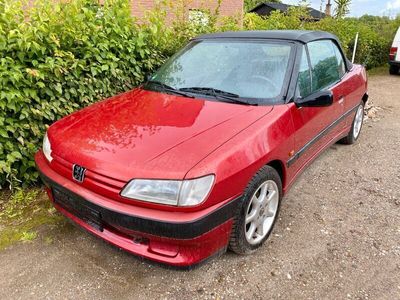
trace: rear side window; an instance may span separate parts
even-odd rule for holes
[[[313,92],[321,90],[327,87],[340,80],[341,76],[338,69],[339,64],[338,59],[336,55],[334,46],[337,47],[329,40],[322,40],[308,43],[308,47],[310,59],[312,70],[312,90]]]
[[[343,56],[341,52],[336,44],[332,43],[334,49],[338,64],[338,70],[340,79],[342,77],[343,77],[346,71],[346,68]]]
[[[311,71],[309,65],[307,53],[305,47],[303,47],[302,55],[300,65],[298,80],[297,86],[298,94],[301,98],[304,98],[310,95],[312,92]]]

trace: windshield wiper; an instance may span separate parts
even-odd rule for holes
[[[207,87],[188,87],[186,88],[180,88],[179,91],[181,91],[199,94],[210,96],[227,101],[227,102],[240,104],[253,105],[258,105],[245,101],[244,99],[240,99],[240,95],[218,89]]]
[[[167,93],[169,93],[183,96],[191,98],[194,98],[194,96],[187,93],[183,91],[178,90],[162,82],[154,80],[150,80],[146,82],[146,85],[151,84],[161,87],[161,90]]]

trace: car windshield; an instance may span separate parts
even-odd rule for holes
[[[246,104],[272,104],[281,102],[287,79],[288,68],[292,50],[292,44],[287,42],[237,40],[239,41],[225,40],[204,40],[192,42],[169,60],[154,74],[144,88],[155,89],[154,83],[170,91],[184,92],[191,95],[200,94],[213,97],[219,101],[223,101],[231,99],[246,99]]]

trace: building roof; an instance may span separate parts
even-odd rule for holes
[[[282,3],[267,3],[263,2],[265,3],[261,3],[254,8],[249,11],[252,12],[257,13],[258,10],[264,6],[267,6],[275,10],[278,10],[282,12],[287,12],[287,10],[291,7],[299,7],[295,5],[290,5]],[[326,17],[326,14],[320,11],[313,8],[309,8],[309,13],[313,19],[321,19]]]
[[[230,38],[255,39],[267,39],[286,40],[297,41],[303,43],[307,43],[315,40],[328,39],[334,40],[340,45],[338,38],[334,35],[330,33],[322,31],[291,30],[258,30],[256,31],[235,31],[216,33],[201,35],[195,38],[195,40],[204,39]]]

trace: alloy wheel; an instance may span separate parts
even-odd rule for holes
[[[278,210],[280,194],[277,184],[272,180],[267,180],[260,185],[252,197],[247,208],[245,220],[245,236],[248,243],[252,245],[255,245],[262,241],[272,228]]]
[[[357,111],[354,122],[353,131],[353,135],[354,139],[357,139],[359,134],[360,134],[361,128],[362,127],[364,110],[362,105],[360,105],[357,110]]]

